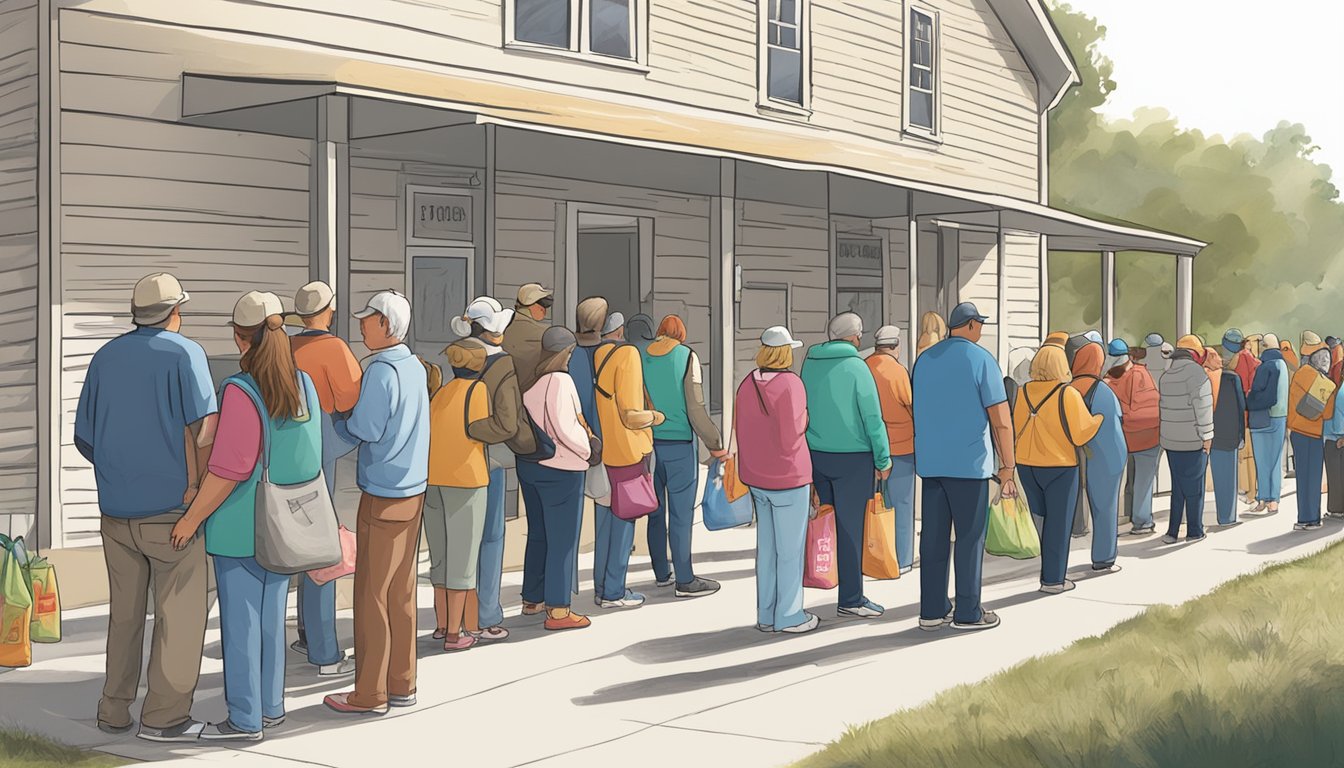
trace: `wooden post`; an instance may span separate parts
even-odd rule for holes
[[[735,216],[736,206],[736,160],[721,159],[719,165],[719,193],[714,199],[711,210],[711,260],[714,273],[711,280],[714,326],[711,331],[721,404],[722,428],[725,440],[730,439],[733,423],[733,399],[736,375],[735,367],[736,301]]]
[[[997,263],[997,302],[994,320],[997,324],[997,355],[1000,367],[1006,371],[1010,347],[1008,313],[1007,314],[1006,237],[1002,222],[1002,210],[997,215],[997,239],[996,243]]]
[[[359,308],[350,306],[349,200],[350,186],[349,112],[347,96],[324,96],[319,100],[311,171],[310,208],[310,279],[324,281],[334,289],[338,301],[333,330],[340,337],[349,339],[350,313]]]
[[[1176,291],[1176,328],[1178,337],[1190,334],[1192,326],[1193,286],[1193,255],[1178,255],[1177,260]]]
[[[919,330],[920,309],[918,305],[919,284],[918,271],[918,250],[919,232],[916,212],[914,192],[907,190],[907,223],[908,289],[909,293],[908,304],[909,314],[907,336],[907,364],[914,366]]]
[[[1100,331],[1104,339],[1108,342],[1115,337],[1115,302],[1116,298],[1115,271],[1115,251],[1101,251],[1101,327]]]

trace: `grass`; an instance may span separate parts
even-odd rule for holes
[[[832,745],[798,764],[798,768],[848,768],[853,766],[1047,768],[1090,766],[1153,768],[1344,766],[1344,546],[1337,544],[1315,555],[1233,580],[1205,596],[1176,607],[1157,606],[1095,638],[1081,640],[1060,653],[1028,661],[984,681],[946,691],[927,704],[853,729]]]
[[[28,732],[12,730],[0,730],[0,768],[107,768],[124,765],[129,761],[112,756],[67,746]]]

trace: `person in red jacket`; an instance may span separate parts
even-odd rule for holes
[[[1242,383],[1244,394],[1248,396],[1260,361],[1255,351],[1251,349],[1251,340],[1238,329],[1232,328],[1225,333],[1222,342],[1222,346],[1226,353],[1233,355],[1233,362],[1230,367]],[[1238,463],[1239,490],[1243,503],[1253,506],[1256,495],[1256,481],[1254,471],[1253,449],[1248,428],[1242,446],[1239,452]]]
[[[1109,356],[1122,360],[1107,373],[1106,382],[1112,389],[1121,405],[1123,428],[1128,454],[1127,479],[1124,498],[1125,510],[1130,517],[1132,525],[1131,535],[1147,535],[1155,531],[1152,513],[1152,502],[1161,453],[1159,442],[1160,415],[1158,390],[1147,367],[1134,364],[1127,343],[1116,338],[1108,347]]]

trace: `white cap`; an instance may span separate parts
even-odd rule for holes
[[[511,309],[504,309],[496,299],[488,296],[477,297],[470,303],[462,316],[451,318],[450,328],[459,337],[470,337],[472,323],[478,323],[487,331],[494,334],[503,333],[512,320],[515,312]]]
[[[878,329],[874,337],[874,343],[879,346],[898,346],[900,342],[900,332],[898,327],[893,325],[885,325]]]
[[[173,275],[166,273],[155,273],[147,276],[138,281],[134,287],[132,299],[132,316],[137,323],[151,325],[161,322],[167,318],[174,307],[187,302],[190,298],[179,282]]]
[[[252,328],[262,325],[270,316],[283,314],[283,307],[279,298],[273,293],[256,291],[252,291],[243,295],[235,305],[230,324],[236,327],[245,328]]]
[[[803,342],[795,340],[788,329],[783,326],[773,326],[763,331],[760,338],[761,344],[768,347],[789,347],[795,349],[799,348],[803,346]]]
[[[608,316],[602,328],[601,332],[603,336],[613,333],[626,325],[626,320],[622,312],[611,312]]]
[[[306,317],[317,314],[335,305],[335,295],[333,289],[326,283],[322,281],[313,281],[301,287],[296,293],[294,297],[295,314]]]
[[[392,290],[384,290],[373,295],[368,301],[365,309],[353,313],[354,317],[361,320],[376,313],[384,316],[388,322],[388,328],[390,335],[400,340],[404,340],[408,332],[411,319],[411,306],[409,301],[404,295]]]

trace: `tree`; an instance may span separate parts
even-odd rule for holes
[[[1117,219],[1202,240],[1210,244],[1195,261],[1193,327],[1212,344],[1233,324],[1247,332],[1274,332],[1286,339],[1296,339],[1303,328],[1344,336],[1344,322],[1332,320],[1332,301],[1324,289],[1344,277],[1344,207],[1327,166],[1312,159],[1315,146],[1304,126],[1284,121],[1259,139],[1244,134],[1228,139],[1179,126],[1177,119],[1162,109],[1142,110],[1127,120],[1111,120],[1097,113],[1115,87],[1112,62],[1097,49],[1107,30],[1097,20],[1060,3],[1050,11],[1077,64],[1082,81],[1050,115],[1050,204],[1088,216]],[[1166,255],[1125,253],[1117,256],[1117,333],[1133,342],[1150,331],[1174,333],[1174,258]],[[1096,254],[1056,254],[1050,262],[1051,326],[1071,330],[1096,326],[1100,317],[1100,272]]]

